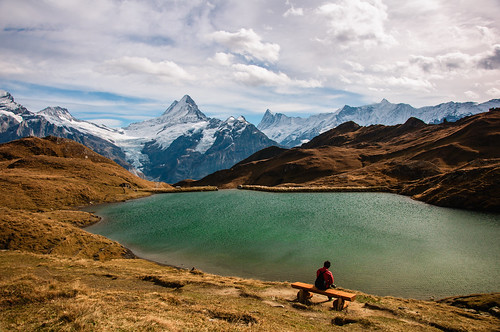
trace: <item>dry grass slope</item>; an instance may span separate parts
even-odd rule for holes
[[[0,252],[0,305],[0,330],[17,331],[48,330],[73,331],[107,331],[111,330],[140,331],[326,331],[336,330],[357,331],[375,330],[398,331],[492,331],[498,328],[500,320],[487,313],[483,307],[481,311],[451,306],[445,303],[373,296],[357,292],[357,300],[350,305],[347,311],[337,312],[330,309],[331,305],[324,296],[314,295],[311,305],[305,306],[295,302],[296,291],[287,283],[267,282],[206,274],[199,271],[181,270],[138,259],[130,260],[117,259],[105,262],[55,255],[44,255],[13,251]],[[497,305],[500,298],[500,294],[491,295]]]

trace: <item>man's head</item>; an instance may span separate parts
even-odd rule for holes
[[[325,269],[326,268],[330,268],[331,264],[330,261],[325,261],[324,264]]]

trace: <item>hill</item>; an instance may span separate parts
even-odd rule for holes
[[[32,137],[0,144],[0,249],[20,249],[43,253],[58,253],[100,259],[133,256],[130,251],[119,244],[100,236],[90,234],[78,228],[96,222],[100,219],[88,213],[72,210],[74,207],[122,200],[149,195],[146,189],[155,189],[158,184],[144,180],[130,173],[114,162],[71,140],[54,137],[41,138]],[[161,183],[164,188],[171,187]]]
[[[500,149],[500,109],[493,109],[487,112],[467,117],[453,123],[427,124],[415,118],[411,118],[403,124],[394,126],[374,125],[363,127],[353,122],[346,122],[320,135],[298,148],[283,150],[275,149],[257,153],[227,170],[216,172],[198,181],[179,185],[214,185],[223,188],[234,188],[240,185],[257,185],[282,188],[293,187],[370,187],[412,196],[417,199],[437,205],[491,211],[500,211]]]
[[[2,206],[14,209],[41,210],[57,209],[108,202],[145,195],[138,190],[156,186],[156,184],[133,175],[114,162],[71,140],[52,136],[43,139],[32,137],[6,143],[0,145],[0,183],[1,189],[0,202]]]

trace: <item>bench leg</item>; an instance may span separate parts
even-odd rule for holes
[[[298,291],[297,296],[298,301],[303,304],[307,304],[308,300],[312,297],[312,294],[309,292],[305,290],[302,289]]]
[[[333,309],[337,311],[341,311],[347,307],[349,303],[348,301],[345,301],[341,298],[339,298],[333,301]]]

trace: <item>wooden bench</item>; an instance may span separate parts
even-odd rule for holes
[[[295,282],[291,284],[292,288],[299,289],[297,296],[298,301],[305,304],[312,296],[311,292],[321,294],[330,297],[337,298],[333,303],[333,309],[340,311],[347,307],[350,301],[355,300],[356,294],[346,292],[334,289],[321,290],[310,284],[299,282]]]

